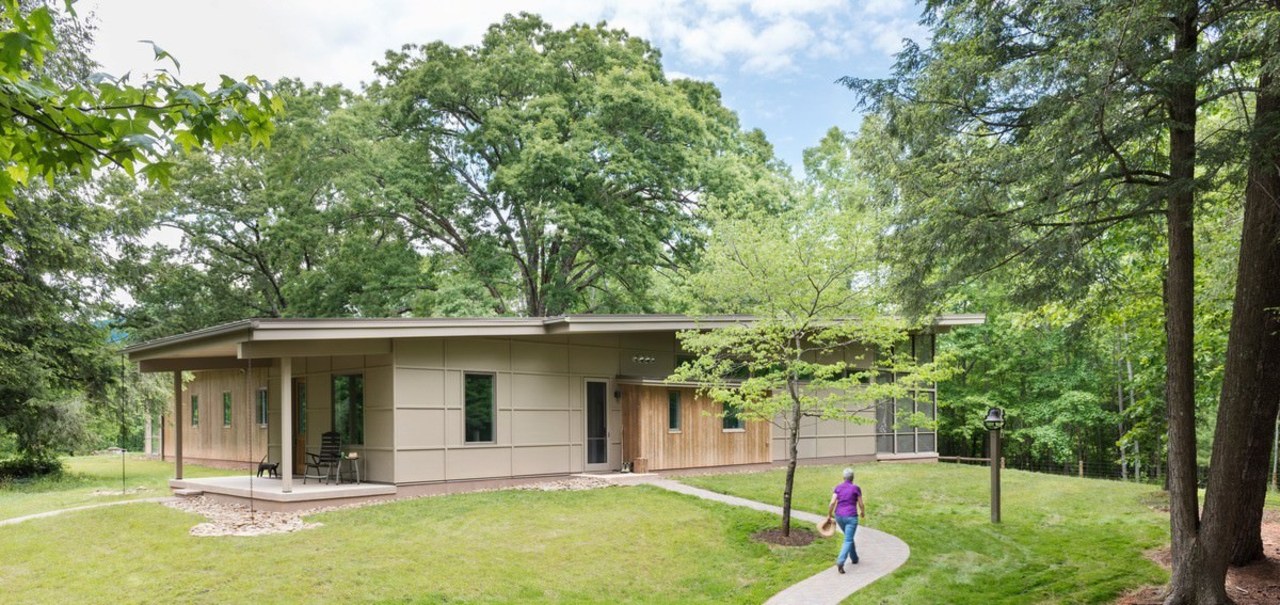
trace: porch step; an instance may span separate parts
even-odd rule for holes
[[[204,491],[200,489],[186,488],[182,489],[173,489],[173,495],[181,497],[197,497],[203,495]]]

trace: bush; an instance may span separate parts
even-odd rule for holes
[[[63,467],[59,460],[51,458],[36,458],[23,457],[0,461],[0,482],[9,481],[15,479],[23,479],[62,474]]]

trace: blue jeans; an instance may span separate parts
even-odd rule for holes
[[[857,563],[859,559],[855,548],[854,538],[858,525],[858,516],[842,516],[836,515],[837,526],[841,528],[844,533],[844,541],[841,549],[836,561],[836,565],[843,565],[847,558],[851,563]]]

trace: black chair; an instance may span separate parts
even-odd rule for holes
[[[323,480],[327,484],[330,478],[337,479],[341,458],[341,435],[337,432],[330,431],[323,434],[320,453],[318,455],[310,452],[306,453],[307,459],[304,470],[304,485],[309,477]],[[310,473],[313,468],[315,473]]]

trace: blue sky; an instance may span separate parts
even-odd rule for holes
[[[271,80],[287,76],[354,87],[373,78],[372,65],[389,48],[438,40],[457,45],[478,43],[486,27],[511,12],[536,12],[558,27],[603,20],[649,40],[662,51],[668,75],[713,81],[722,90],[725,104],[738,113],[745,127],[763,129],[780,157],[798,171],[802,150],[816,143],[832,125],[849,131],[857,127],[853,94],[833,82],[841,76],[877,77],[885,75],[904,38],[925,42],[926,31],[917,24],[920,9],[913,0],[707,0],[686,3],[672,0],[587,2],[582,0],[434,2],[388,1],[305,1],[81,0],[76,9],[97,21],[95,58],[109,74],[143,73],[157,68],[149,46],[137,42],[148,38],[178,57],[185,81],[209,81],[224,73],[234,76],[254,74]]]

